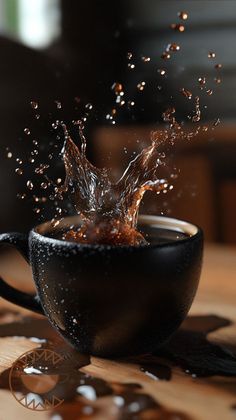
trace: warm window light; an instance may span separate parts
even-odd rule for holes
[[[40,49],[48,47],[59,36],[61,31],[60,20],[61,16],[60,9],[60,0],[0,0],[0,35],[2,34],[7,37],[12,38],[32,48]]]
[[[59,0],[18,0],[19,26],[18,32],[20,38],[24,44],[34,48],[44,48],[50,45],[60,34],[60,15]]]

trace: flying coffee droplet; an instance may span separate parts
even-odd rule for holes
[[[128,60],[130,60],[133,56],[134,55],[130,52],[128,52],[127,55]]]
[[[23,161],[19,158],[16,158],[16,162],[20,165],[22,165]]]
[[[38,153],[38,150],[34,149],[31,153],[32,156],[38,155],[39,151]]]
[[[220,119],[218,118],[214,121],[213,126],[215,127],[219,125],[220,123]]]
[[[36,146],[38,146],[38,141],[37,140],[33,140],[33,142],[32,143]]]
[[[35,159],[33,158],[29,158],[29,162],[32,163],[36,162],[35,161]]]
[[[188,13],[186,11],[182,11],[178,13],[178,17],[183,20],[187,20],[188,18]]]
[[[52,219],[51,223],[52,227],[56,227],[60,224],[60,220],[58,220]]]
[[[61,184],[62,180],[61,178],[58,178],[56,182],[58,183],[56,184]]]
[[[42,174],[46,171],[45,170],[49,168],[49,165],[47,164],[40,164],[39,167],[35,168],[35,173],[38,174]]]
[[[199,122],[201,118],[200,100],[199,96],[196,96],[195,99],[195,113],[192,118],[192,122]]]
[[[159,72],[161,76],[164,76],[166,73],[167,72],[163,69],[158,69],[158,74]]]
[[[163,54],[162,52],[161,58],[165,60],[167,60],[171,58],[171,56],[168,52],[164,52]]]
[[[29,128],[25,128],[24,131],[24,132],[26,135],[30,135],[31,133],[31,132]]]
[[[55,102],[57,109],[62,109],[62,105],[60,101],[59,100],[55,100]]]
[[[82,120],[72,120],[72,124],[76,126],[76,125],[80,125],[81,121]]]
[[[213,90],[212,89],[208,89],[207,91],[206,89],[206,93],[210,96],[213,94]]]
[[[34,108],[34,110],[38,109],[38,103],[35,101],[31,101],[30,104],[33,110]]]
[[[44,182],[41,183],[41,188],[43,189],[47,189],[48,188],[48,184]]]
[[[218,63],[220,64],[216,64],[215,67],[214,65],[215,69],[221,69],[222,68],[222,64]]]
[[[7,158],[10,159],[12,158],[13,154],[10,152],[7,153]]]
[[[183,88],[179,91],[183,94],[182,95],[189,99],[193,98],[192,97],[192,92],[184,88]]]
[[[22,194],[18,193],[17,196],[17,198],[22,200],[26,198],[26,194],[24,193]]]
[[[221,78],[217,77],[218,78],[214,78],[214,80],[216,84],[220,84],[221,82]]]
[[[215,52],[208,52],[208,58],[215,58],[216,56]]]
[[[86,109],[91,110],[93,109],[93,105],[91,103],[87,103],[85,106]]]
[[[129,107],[133,107],[135,104],[135,102],[131,100],[129,102],[128,100],[128,105]]]
[[[165,111],[162,113],[162,117],[164,122],[173,122],[174,115],[176,111],[174,107],[170,107],[172,108],[169,108]]]
[[[131,63],[128,63],[128,68],[132,70],[135,68],[135,64]]]
[[[146,63],[151,61],[151,58],[146,56],[142,56],[142,61]]]
[[[169,43],[166,49],[166,51],[170,51],[175,52],[180,50],[180,46],[179,45],[175,43],[171,43],[170,45]]]
[[[15,171],[16,174],[21,175],[23,174],[23,170],[20,168],[16,168]]]
[[[182,24],[171,24],[170,27],[172,29],[180,32],[184,32],[185,30],[185,26]]]
[[[38,208],[34,208],[33,211],[37,214],[38,214],[42,211]]]
[[[123,87],[121,83],[115,82],[112,86],[112,90],[114,91],[116,95],[119,95],[121,91],[122,92],[123,91]]]
[[[35,187],[34,186],[32,182],[33,181],[28,180],[26,186],[27,184],[28,189],[31,190]]]
[[[204,77],[200,77],[199,76],[198,81],[200,85],[205,85],[206,83],[206,78]]]
[[[144,81],[140,83],[138,83],[137,87],[139,91],[143,91],[145,87],[146,83]]]
[[[40,114],[36,114],[35,117],[37,120],[40,119]]]

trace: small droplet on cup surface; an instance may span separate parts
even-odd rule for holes
[[[38,103],[35,101],[31,101],[30,104],[33,110],[34,108],[34,110],[38,109]]]
[[[23,174],[23,170],[20,168],[16,168],[15,171],[16,174],[21,175]]]
[[[30,135],[31,133],[31,132],[29,128],[25,128],[24,131],[24,132],[26,135]]]
[[[28,189],[31,190],[32,190],[34,186],[31,180],[28,180],[26,186],[27,184]]]

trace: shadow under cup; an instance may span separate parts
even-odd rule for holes
[[[57,230],[50,228],[50,223],[43,224],[31,231],[29,239],[30,255],[30,262],[40,301],[44,311],[51,322],[68,341],[81,352],[102,356],[118,356],[138,354],[155,350],[164,343],[179,326],[188,313],[197,289],[201,270],[203,241],[202,231],[192,224],[175,219],[151,216],[139,216],[139,229],[151,244],[133,247],[129,246],[85,245],[60,240],[63,230],[67,230],[71,224],[79,224],[79,217],[65,219]]]

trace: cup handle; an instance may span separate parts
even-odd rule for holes
[[[8,284],[0,277],[0,296],[14,304],[21,306],[25,308],[41,314],[44,314],[38,295],[33,295],[20,291],[13,287]],[[6,244],[10,245],[16,248],[21,254],[29,264],[29,260],[28,253],[29,255],[28,244],[28,236],[23,234],[13,232],[15,233],[6,233],[0,235],[0,245],[3,246]]]

